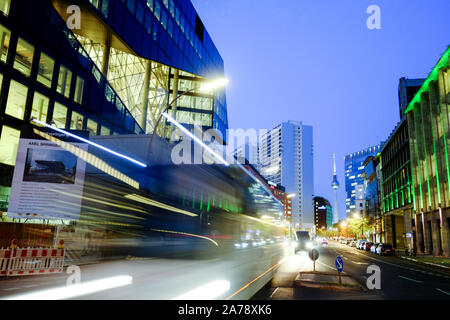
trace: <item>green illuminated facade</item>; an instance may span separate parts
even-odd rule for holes
[[[448,154],[449,142],[449,130],[450,76],[449,63],[450,47],[443,55],[411,102],[406,110],[408,124],[411,164],[413,183],[411,187],[413,195],[413,208],[416,222],[417,240],[417,247],[419,252],[431,253],[435,255],[450,255],[449,249],[450,245],[449,233],[450,217],[450,172]]]
[[[411,238],[406,238],[405,234],[412,232],[413,219],[412,210],[414,202],[413,187],[411,169],[408,128],[408,123],[405,119],[399,122],[384,146],[381,152],[382,164],[382,202],[381,207],[383,214],[383,234],[382,238],[384,242],[390,243],[396,248],[402,250],[409,246],[411,248],[413,245]]]

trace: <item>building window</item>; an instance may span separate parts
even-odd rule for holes
[[[160,18],[161,12],[161,7],[158,0],[156,0],[154,4],[154,14],[158,20],[159,22],[161,18],[161,16]]]
[[[56,102],[54,108],[53,113],[52,120],[55,126],[59,128],[65,128],[67,115],[67,107],[64,106]]]
[[[40,56],[38,73],[37,77],[37,81],[38,81],[48,87],[51,87],[52,80],[54,68],[54,60],[50,57],[44,53],[42,52]]]
[[[153,5],[154,0],[147,0],[147,5],[152,12],[153,12],[154,8],[153,10],[154,3]]]
[[[88,119],[87,124],[87,130],[93,135],[97,135],[97,129],[98,125],[97,122],[91,119]]]
[[[9,12],[11,0],[0,0],[0,10],[4,15],[8,16],[9,14]]]
[[[72,76],[72,72],[67,68],[61,64],[60,68],[58,80],[57,92],[64,95],[65,97],[69,97]]]
[[[70,127],[70,129],[75,130],[82,130],[83,128],[83,123],[84,119],[83,115],[80,114],[74,111],[72,111]]]
[[[15,58],[13,67],[27,76],[30,76],[33,59],[34,50],[34,46],[30,44],[21,38],[19,38],[17,45]]]
[[[100,134],[103,136],[104,135],[111,135],[111,129],[103,125],[101,126],[101,130]]]
[[[7,58],[10,42],[11,32],[6,28],[4,26],[0,25],[0,41],[1,39],[0,47],[1,45],[0,51],[1,49],[0,55],[1,53],[0,60],[6,64]]]
[[[13,80],[11,80],[5,113],[16,118],[23,120],[25,111],[26,100],[28,91],[27,87]]]
[[[48,109],[49,99],[45,96],[35,91],[32,108],[31,117],[39,120],[43,122],[46,122],[47,115]]]
[[[78,77],[77,76],[74,101],[77,103],[82,104],[83,95],[84,87],[84,81],[82,78]]]
[[[0,143],[0,163],[11,165],[15,165],[20,134],[20,131],[13,128],[7,126],[3,126],[1,130]]]

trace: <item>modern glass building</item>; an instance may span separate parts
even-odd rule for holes
[[[364,195],[365,191],[364,186],[364,178],[362,175],[364,171],[364,161],[370,156],[375,156],[381,151],[381,144],[350,154],[344,157],[345,189],[347,194],[346,201],[346,215],[348,216],[354,213],[359,213],[362,209],[364,212],[364,203],[365,205]]]
[[[100,67],[101,71],[107,78],[112,88],[116,91],[140,126],[147,133],[152,133],[162,110],[179,95],[184,94],[170,107],[170,113],[181,123],[192,130],[194,124],[200,125],[204,130],[214,128],[225,139],[228,126],[225,93],[224,89],[206,92],[198,92],[193,89],[199,86],[202,81],[224,76],[224,65],[222,59],[191,2],[186,0],[95,0],[75,1],[53,0],[53,4],[63,18],[69,20],[71,15],[66,12],[69,5],[76,4],[81,8],[81,28],[72,30],[92,60]],[[158,135],[170,135],[169,126],[158,126]]]
[[[410,154],[413,183],[413,210],[416,222],[418,251],[436,255],[450,255],[450,168],[448,153],[450,130],[449,124],[450,114],[449,104],[450,84],[450,67],[449,63],[450,49],[448,47],[406,109],[408,125]]]
[[[0,0],[0,208],[6,208],[16,157],[21,127],[33,117],[61,128],[88,131],[92,135],[133,134],[153,133],[157,119],[170,101],[179,95],[184,94],[169,110],[181,123],[190,128],[199,123],[204,130],[214,128],[225,137],[227,122],[225,91],[198,92],[195,88],[208,79],[224,75],[223,61],[189,0],[89,0],[66,1],[62,0]],[[170,134],[170,125],[159,125],[156,133],[167,138]]]

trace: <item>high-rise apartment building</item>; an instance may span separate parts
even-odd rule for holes
[[[248,164],[246,163],[253,165],[258,171],[259,169],[260,164],[259,157],[259,146],[257,142],[254,143],[252,142],[241,145],[234,150],[233,155],[238,162],[242,164]]]
[[[314,220],[313,197],[314,192],[313,161],[313,128],[298,121],[290,121],[282,123],[263,135],[260,140],[259,151],[259,155],[261,174],[268,180],[274,183],[284,186],[288,194],[294,194],[292,201],[292,224],[295,229],[312,229],[314,225]]]

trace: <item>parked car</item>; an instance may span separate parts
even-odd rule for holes
[[[370,249],[373,244],[373,242],[367,242],[369,241],[365,242],[362,246],[362,250],[366,251],[370,251]]]
[[[370,251],[370,252],[375,254],[376,252],[377,247],[381,244],[379,243],[375,243],[371,246]]]
[[[352,240],[349,245],[351,247],[356,247],[357,242],[354,240]]]
[[[361,246],[364,241],[365,243],[365,240],[363,239],[359,239],[356,244],[356,247],[357,249],[361,249]]]
[[[381,255],[394,255],[395,253],[395,249],[391,246],[393,245],[387,244],[380,244],[377,248],[376,250],[376,254]]]

